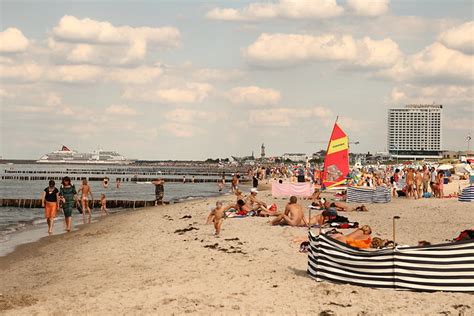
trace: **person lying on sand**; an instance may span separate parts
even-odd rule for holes
[[[221,228],[225,213],[224,210],[222,202],[218,201],[216,203],[216,207],[212,209],[207,219],[207,224],[209,224],[212,222],[214,223],[215,231],[215,235],[217,236],[220,234]]]
[[[299,226],[303,226],[307,225],[306,221],[304,218],[304,211],[302,206],[299,203],[298,205],[296,196],[291,196],[288,204],[286,205],[284,213],[279,215],[273,220],[269,223],[272,225],[280,225]]]
[[[309,224],[304,218],[305,223],[311,226],[316,225],[317,225],[320,227],[321,227],[328,222],[332,215],[332,212],[327,210],[326,210],[318,214],[317,214],[313,216],[309,219]]]
[[[355,229],[354,231],[346,235],[340,233],[332,234],[331,237],[349,245],[353,247],[363,249],[371,247],[372,240],[371,235],[372,231],[369,225],[365,225],[360,228]]]
[[[346,203],[340,202],[331,202],[323,198],[320,198],[318,202],[314,203],[311,204],[314,206],[319,207],[322,209],[329,210],[327,209],[333,208],[337,210],[338,211],[344,212],[357,211],[361,211],[365,212],[368,211],[367,207],[364,205],[358,206],[354,208],[350,208]]]
[[[231,204],[225,207],[224,210],[224,215],[227,211],[231,210],[234,210],[237,215],[247,215],[248,212],[250,212],[250,210],[249,208],[244,201],[245,200],[239,199],[236,204]]]

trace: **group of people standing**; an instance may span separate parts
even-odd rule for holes
[[[82,185],[78,191],[72,182],[70,178],[67,176],[62,179],[60,189],[56,189],[56,184],[54,180],[50,180],[47,187],[43,190],[42,197],[42,205],[45,209],[45,216],[48,226],[48,233],[50,236],[53,232],[54,220],[59,209],[63,213],[65,220],[65,230],[69,233],[72,229],[72,217],[73,209],[77,208],[80,213],[82,213],[84,223],[86,223],[86,211],[88,215],[88,222],[91,223],[92,211],[90,205],[93,204],[93,196],[91,188],[86,179],[82,179]],[[101,206],[101,211],[108,215],[108,211],[106,207],[106,199],[105,194],[102,194],[100,202]]]

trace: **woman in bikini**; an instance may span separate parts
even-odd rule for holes
[[[331,235],[331,237],[349,245],[353,247],[364,249],[371,247],[372,240],[371,235],[372,231],[369,225],[365,225],[361,227],[346,235],[339,233]]]
[[[88,222],[90,223],[91,221],[92,211],[90,207],[89,206],[89,195],[92,202],[93,204],[93,197],[90,186],[88,185],[88,181],[85,179],[82,180],[82,185],[79,191],[80,193],[81,191],[81,202],[83,213],[83,219],[84,223],[86,222],[85,217],[85,213],[87,210],[88,214]]]

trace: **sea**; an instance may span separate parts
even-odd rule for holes
[[[229,184],[232,170],[213,170],[196,166],[166,166],[160,167],[138,166],[69,165],[13,164],[0,164],[0,199],[40,199],[43,191],[48,185],[48,178],[60,178],[67,175],[73,178],[72,182],[78,191],[81,185],[80,178],[88,178],[95,199],[100,198],[101,194],[105,194],[107,200],[155,200],[155,187],[150,180],[159,177],[165,179],[165,191],[164,200],[174,204],[182,201],[229,194],[230,188]],[[44,217],[44,208],[0,207],[0,257],[12,252],[19,244],[35,241],[47,235],[46,221]],[[55,234],[63,233],[63,216],[57,215],[55,226]],[[225,173],[228,185],[223,192],[219,192],[217,182]],[[77,210],[73,212],[73,223],[82,223],[82,217]],[[108,210],[111,213],[132,211],[130,209],[117,208]],[[100,209],[95,209],[93,220],[97,221],[101,218]],[[109,177],[109,184],[106,189],[100,179]],[[117,177],[121,179],[120,186],[115,185]],[[60,180],[55,180],[58,190],[60,186]],[[186,182],[181,181],[186,177]],[[194,176],[195,182],[191,180]]]

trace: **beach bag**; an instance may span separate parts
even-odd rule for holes
[[[470,229],[462,231],[458,237],[453,240],[456,241],[473,240],[474,238],[474,230]]]
[[[276,213],[277,211],[277,206],[276,204],[272,204],[269,208],[269,211],[273,213]]]

